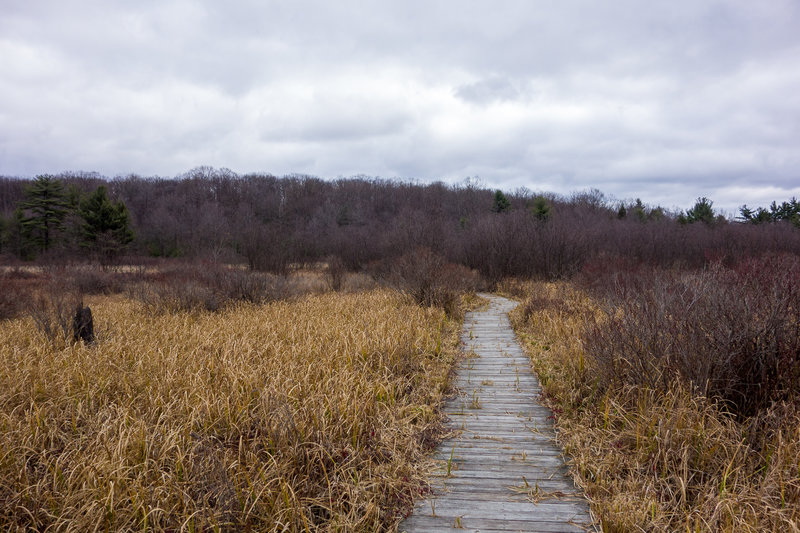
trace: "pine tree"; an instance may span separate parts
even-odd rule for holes
[[[49,175],[41,175],[36,178],[32,184],[25,188],[24,194],[26,199],[18,204],[24,214],[20,222],[24,234],[35,247],[44,252],[51,248],[58,232],[63,228],[63,221],[68,211],[64,186],[59,180]]]
[[[127,208],[121,201],[113,202],[109,199],[106,186],[99,186],[95,191],[80,202],[79,212],[83,220],[82,227],[82,245],[98,253],[101,262],[108,262],[114,259],[133,239],[133,233],[130,227],[130,217]]]
[[[770,208],[772,219],[776,221],[786,221],[791,223],[800,228],[800,204],[794,196],[789,202],[784,201],[779,207],[775,201],[773,201]]]
[[[510,209],[511,205],[510,202],[501,190],[496,190],[494,197],[492,209],[493,212],[498,213],[504,212]]]
[[[637,197],[635,204],[632,209],[633,213],[638,220],[638,221],[642,222],[646,221],[647,217],[646,209],[641,199]]]
[[[705,197],[697,199],[694,207],[686,212],[685,220],[687,223],[702,222],[707,224],[711,224],[715,222],[715,215],[712,207],[713,202]]]
[[[533,205],[531,209],[532,213],[538,220],[543,221],[547,220],[550,216],[551,212],[551,207],[549,203],[545,197],[541,196],[537,196],[533,201]]]

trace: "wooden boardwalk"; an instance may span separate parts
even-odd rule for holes
[[[412,516],[400,524],[399,531],[410,533],[433,533],[449,531],[492,533],[497,532],[566,532],[594,531],[587,502],[575,488],[554,438],[551,412],[536,401],[540,390],[537,378],[531,373],[529,361],[516,340],[506,315],[517,303],[495,296],[483,295],[491,300],[489,310],[467,314],[462,335],[468,356],[459,369],[456,384],[458,395],[445,406],[454,435],[442,443],[434,456],[440,464],[432,482],[433,495],[415,506]]]

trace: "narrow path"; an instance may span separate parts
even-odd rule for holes
[[[492,533],[497,532],[555,532],[592,530],[588,504],[574,486],[555,440],[550,410],[540,405],[537,400],[540,388],[537,378],[531,373],[529,360],[515,339],[507,314],[517,303],[507,299],[490,295],[481,295],[492,301],[488,310],[466,314],[462,337],[468,356],[459,369],[456,384],[458,395],[447,403],[445,410],[455,435],[441,444],[434,457],[441,462],[432,482],[434,494],[415,506],[413,514],[400,525],[399,531],[410,533],[433,533],[449,531]]]

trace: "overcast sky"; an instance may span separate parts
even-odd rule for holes
[[[17,176],[85,170],[110,175],[174,176],[203,164],[239,172],[300,173],[329,178],[363,175],[454,183],[477,175],[486,186],[563,193],[594,188],[619,199],[641,197],[645,203],[685,208],[704,195],[726,210],[800,197],[800,3],[796,0],[606,0],[244,1],[126,1],[0,0],[0,175]]]

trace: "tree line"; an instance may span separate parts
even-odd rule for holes
[[[237,174],[229,170],[200,167],[174,179],[131,175],[110,179],[95,173],[67,173],[28,180],[0,177],[0,254],[7,258],[69,260],[89,257],[108,265],[124,256],[179,257],[221,263],[242,263],[251,269],[282,273],[294,266],[335,259],[351,270],[359,270],[417,248],[429,248],[449,261],[475,269],[490,281],[513,275],[549,279],[565,277],[597,262],[620,260],[666,266],[677,264],[699,266],[712,259],[778,252],[800,253],[798,204],[795,199],[768,210],[741,208],[741,222],[730,222],[714,213],[711,200],[699,197],[694,207],[678,214],[643,202],[612,202],[596,189],[568,195],[536,194],[524,188],[511,192],[493,191],[470,179],[456,185],[418,183],[362,177],[329,181],[302,175]]]

